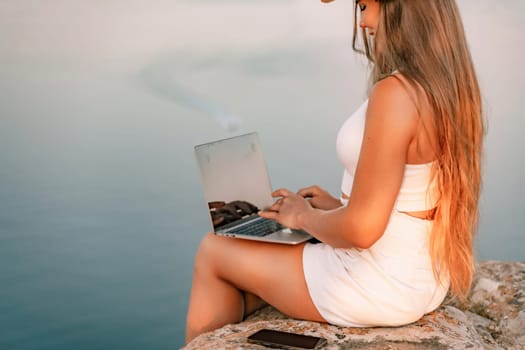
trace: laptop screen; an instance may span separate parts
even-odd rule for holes
[[[272,205],[271,186],[259,138],[257,133],[251,133],[195,146],[195,153],[201,176],[204,197],[208,204],[210,218],[215,229],[234,223]]]

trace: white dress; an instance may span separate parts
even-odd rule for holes
[[[383,236],[369,249],[337,249],[323,243],[313,244],[309,243],[305,246],[303,254],[303,268],[308,289],[314,304],[325,320],[334,325],[357,327],[380,326],[397,326],[416,321],[425,314],[437,308],[446,296],[449,285],[448,276],[442,276],[438,282],[434,277],[428,245],[433,222],[417,218],[401,213],[403,211],[416,211],[427,210],[435,207],[435,187],[431,179],[432,163],[414,165],[406,164],[403,181],[394,208]],[[341,127],[337,140],[337,153],[345,168],[342,183],[342,193],[350,195],[363,137],[366,110],[368,105],[367,100]],[[341,198],[343,206],[347,202]]]

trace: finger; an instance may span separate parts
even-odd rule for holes
[[[277,220],[278,214],[279,216],[278,212],[270,211],[261,211],[257,214],[260,216],[264,218],[275,220]]]
[[[282,203],[277,202],[275,203],[267,209],[265,210],[267,211],[278,212],[280,208],[281,204]]]
[[[283,188],[280,188],[272,193],[272,196],[275,197],[286,197],[293,193],[287,189]]]
[[[299,195],[303,197],[312,197],[318,194],[318,188],[315,186],[310,186],[299,190],[297,193]]]
[[[306,189],[301,189],[296,193],[299,195],[303,197],[313,197],[314,195],[313,191],[309,188],[304,188]]]

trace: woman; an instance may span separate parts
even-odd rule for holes
[[[266,302],[291,317],[348,326],[397,326],[412,322],[438,307],[450,289],[453,295],[462,298],[468,293],[473,273],[473,236],[476,227],[480,186],[480,164],[483,130],[480,92],[455,0],[357,0],[353,44],[356,51],[359,21],[364,47],[361,51],[368,57],[372,65],[371,87],[368,100],[344,124],[338,134],[337,152],[345,168],[341,198],[337,199],[315,185],[294,193],[285,189],[276,190],[273,197],[280,197],[269,210],[259,214],[290,227],[308,231],[322,243],[290,246],[224,238],[208,234],[203,240],[197,254],[187,320],[187,341],[204,332],[241,320]]]

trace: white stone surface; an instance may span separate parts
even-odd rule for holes
[[[511,263],[490,261],[479,264],[473,285],[472,292],[466,304],[459,305],[448,298],[441,307],[414,323],[402,327],[388,328],[348,328],[291,319],[271,307],[264,308],[243,322],[226,326],[215,331],[200,335],[184,348],[184,350],[255,349],[264,349],[264,347],[248,343],[245,338],[261,328],[268,328],[328,338],[328,345],[322,349],[366,349],[370,350],[381,349],[403,350],[422,349],[482,349],[493,350],[508,349],[525,350],[525,263],[515,262]]]

